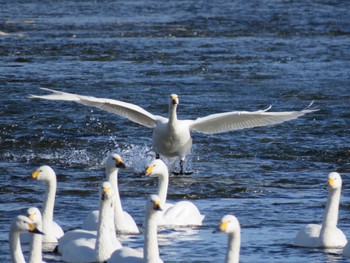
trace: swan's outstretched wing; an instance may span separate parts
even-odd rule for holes
[[[68,93],[45,88],[41,88],[44,90],[51,91],[53,94],[38,96],[40,95],[30,95],[29,98],[37,98],[51,100],[55,100],[72,101],[88,106],[90,106],[119,115],[139,124],[153,129],[156,125],[156,121],[164,118],[160,116],[154,115],[136,105],[116,100],[111,99],[97,98],[90,96],[84,96],[76,94]]]
[[[206,134],[214,134],[234,130],[238,130],[248,128],[271,125],[295,119],[306,114],[318,110],[316,109],[310,109],[309,107],[301,111],[279,112],[267,112],[272,107],[269,107],[268,109],[251,112],[245,111],[236,111],[209,115],[205,117],[199,118],[193,121],[190,125],[190,130],[194,130]]]

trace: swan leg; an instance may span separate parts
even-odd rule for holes
[[[173,174],[176,175],[188,175],[193,174],[193,171],[184,171],[184,161],[182,158],[180,161],[180,170],[179,172],[173,171]]]

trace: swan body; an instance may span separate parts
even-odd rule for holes
[[[158,156],[161,155],[168,158],[176,157],[180,159],[180,174],[184,173],[184,161],[192,146],[191,130],[206,134],[213,134],[242,129],[275,124],[295,119],[307,113],[316,111],[312,109],[305,109],[300,111],[280,112],[268,112],[269,109],[250,112],[246,111],[236,111],[214,114],[192,120],[179,120],[177,117],[177,106],[179,103],[179,97],[175,94],[170,95],[169,112],[168,118],[153,114],[136,105],[117,100],[101,98],[97,98],[90,96],[85,96],[43,88],[42,89],[52,92],[52,94],[39,96],[30,94],[29,98],[37,98],[51,100],[73,101],[84,105],[98,108],[121,116],[146,127],[153,129],[153,149]]]
[[[216,231],[219,231],[224,232],[228,234],[228,243],[226,255],[225,260],[226,263],[239,263],[240,248],[241,236],[240,232],[241,230],[240,225],[238,220],[235,216],[231,215],[225,215],[221,220],[220,224],[217,229]]]
[[[29,254],[29,263],[42,263],[42,235],[32,235],[31,239]],[[32,207],[27,210],[28,217],[30,218],[37,229],[42,229],[42,217],[41,213],[39,209],[35,207]]]
[[[115,251],[107,262],[110,263],[142,263],[146,262],[153,263],[163,263],[159,255],[159,251],[157,235],[157,227],[159,220],[159,211],[161,211],[161,205],[160,198],[156,195],[150,195],[146,203],[145,228],[143,253],[139,250],[131,248],[126,247]]]
[[[337,226],[339,206],[342,183],[341,177],[337,172],[333,172],[328,175],[328,197],[322,224],[308,224],[298,232],[293,244],[296,246],[305,247],[335,248],[342,248],[347,244],[347,240],[344,234]]]
[[[188,201],[181,201],[177,203],[173,204],[166,203],[168,185],[169,181],[169,176],[168,169],[165,163],[160,159],[156,159],[151,162],[147,168],[145,173],[147,176],[158,177],[158,194],[160,198],[161,203],[164,208],[163,216],[161,217],[161,221],[158,225],[167,226],[201,226],[203,220],[205,216],[201,214],[198,208],[192,203]]]
[[[21,247],[20,240],[20,234],[28,232],[36,234],[44,234],[38,230],[31,219],[25,216],[21,215],[18,215],[13,221],[10,228],[9,237],[9,243],[10,247],[11,259],[13,263],[25,263],[25,261]]]
[[[139,234],[140,232],[137,225],[133,219],[130,214],[123,210],[119,193],[118,182],[118,170],[127,168],[119,154],[113,153],[106,158],[105,165],[107,179],[112,185],[114,192],[115,199],[114,202],[114,221],[116,232],[119,234]],[[98,211],[92,211],[88,215],[84,221],[82,228],[88,230],[96,230],[97,228],[98,215],[99,215]]]
[[[115,234],[115,227],[112,219],[113,217],[114,190],[112,186],[109,182],[104,182],[101,187],[100,196],[99,221],[97,235],[93,236],[87,236],[84,238],[81,237],[77,239],[72,240],[65,245],[62,252],[62,258],[64,262],[86,263],[89,262],[103,262],[109,259],[111,255],[116,249],[120,249],[122,247]]]
[[[58,239],[62,237],[64,233],[62,229],[53,219],[54,207],[57,183],[56,175],[54,171],[51,167],[44,165],[35,170],[32,174],[33,179],[46,183],[46,189],[43,207],[42,220],[42,230],[45,234],[43,237],[43,241],[44,245],[43,247],[44,251],[54,250],[53,249],[57,244]]]

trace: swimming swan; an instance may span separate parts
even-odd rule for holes
[[[93,262],[104,262],[109,259],[112,254],[116,249],[120,249],[122,247],[116,236],[113,220],[113,216],[114,210],[113,206],[114,198],[114,190],[112,186],[109,182],[104,182],[101,187],[100,194],[99,223],[96,236],[89,238],[80,238],[72,240],[63,247],[62,256],[63,261],[68,262],[78,262],[82,263]]]
[[[130,215],[130,214],[123,210],[119,193],[118,182],[118,173],[119,169],[125,169],[126,166],[119,154],[113,153],[107,157],[105,163],[105,167],[107,179],[112,185],[115,194],[114,207],[114,220],[116,232],[119,234],[138,234],[140,233],[136,223]],[[82,228],[88,230],[97,230],[98,211],[92,211],[88,215],[84,221]]]
[[[53,219],[54,207],[56,191],[57,183],[56,175],[54,171],[50,166],[44,165],[35,170],[32,174],[32,178],[38,181],[44,182],[46,185],[46,189],[44,201],[43,205],[42,222],[42,230],[45,234],[43,237],[43,247],[44,251],[53,251],[54,247],[57,243],[57,240],[62,237],[64,233],[62,229]]]
[[[196,206],[192,203],[188,201],[181,201],[177,203],[173,204],[166,203],[167,193],[169,180],[169,176],[168,169],[165,163],[160,159],[156,159],[150,163],[145,172],[146,176],[158,177],[158,194],[160,198],[164,210],[161,222],[158,224],[164,226],[200,226],[205,216],[200,214],[200,212]]]
[[[124,247],[121,249],[115,251],[107,262],[110,263],[134,263],[138,262],[142,263],[146,262],[159,263],[163,262],[159,255],[159,251],[157,235],[157,227],[159,220],[159,211],[161,211],[161,205],[160,198],[156,195],[150,195],[146,203],[145,225],[144,242],[143,252],[132,248]]]
[[[339,205],[341,192],[342,182],[341,176],[336,172],[331,172],[328,177],[328,197],[322,224],[309,224],[300,230],[294,240],[294,246],[307,247],[334,248],[341,248],[345,246],[347,242],[347,240],[344,234],[337,226]]]
[[[30,94],[29,98],[37,98],[51,100],[73,101],[88,106],[94,107],[119,115],[139,124],[153,129],[153,148],[158,158],[160,154],[168,158],[177,157],[180,159],[180,174],[185,173],[184,168],[184,161],[192,146],[191,130],[206,134],[213,134],[242,129],[275,124],[295,119],[307,113],[316,111],[312,109],[305,109],[301,111],[279,112],[268,112],[269,108],[262,110],[252,112],[244,111],[236,111],[214,114],[192,120],[178,120],[176,110],[180,100],[176,94],[170,95],[169,114],[168,118],[152,114],[140,107],[136,105],[116,100],[86,96],[58,91],[45,88],[41,89],[52,92],[52,94],[39,96]]]
[[[28,232],[36,234],[44,234],[36,228],[32,220],[31,220],[27,217],[22,215],[18,215],[13,221],[10,228],[9,236],[9,240],[11,259],[13,263],[25,263],[25,261],[20,242],[20,234],[27,232]]]
[[[238,220],[235,216],[231,215],[225,215],[221,220],[220,224],[215,232],[219,231],[223,232],[228,233],[228,242],[226,255],[225,262],[228,263],[239,263],[240,247],[241,239],[241,235],[240,231],[241,231],[240,225]]]
[[[28,262],[31,263],[42,263],[42,242],[43,236],[41,235],[31,235],[31,240],[29,252],[29,258]],[[42,217],[41,213],[39,209],[35,207],[30,207],[27,211],[28,217],[30,218],[37,229],[42,229]]]

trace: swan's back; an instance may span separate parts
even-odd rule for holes
[[[320,235],[321,225],[319,224],[309,224],[304,227],[305,228],[300,229],[297,235],[294,240],[293,245],[303,247],[317,247],[318,240]]]
[[[110,263],[142,263],[144,262],[143,258],[143,254],[142,250],[139,250],[127,247],[124,247],[120,249],[115,251],[107,262]]]
[[[181,201],[177,203],[176,203],[164,212],[163,219],[163,224],[166,225],[190,225],[197,226],[202,225],[202,222],[205,216],[201,214],[200,213],[199,209],[192,203],[188,201]]]

